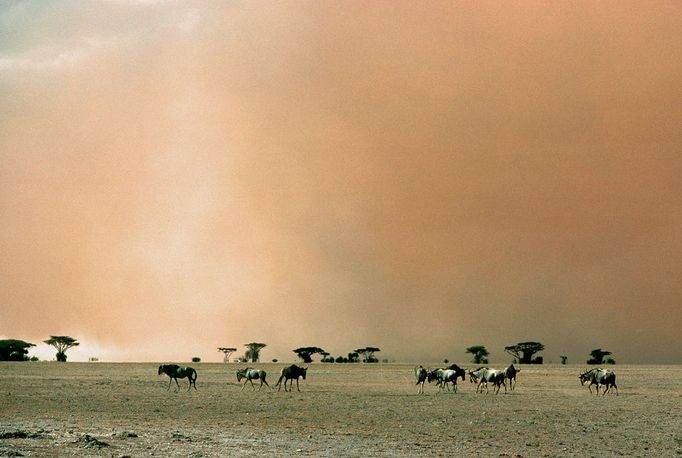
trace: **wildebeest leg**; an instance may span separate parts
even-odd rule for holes
[[[169,384],[167,388],[167,390],[169,390],[172,382],[172,379],[169,375]]]
[[[179,391],[179,384],[177,378],[174,378],[174,379],[176,382],[176,387],[177,385],[176,391]]]
[[[605,388],[602,394],[602,396],[605,396],[609,389],[609,384],[605,384]]]
[[[252,388],[252,390],[255,390],[255,385],[253,383],[252,379],[248,378],[250,379],[248,379],[251,384]]]
[[[297,384],[297,391],[300,392],[299,382],[299,378],[297,376],[296,380]],[[293,385],[293,382],[292,383]]]
[[[263,383],[267,386],[269,387],[267,388],[271,388],[269,384],[268,383],[264,377],[261,381],[262,382],[261,384],[261,388]]]
[[[245,380],[244,384],[243,385],[241,390],[239,391],[243,391],[243,390],[245,387],[248,381],[249,380]]]

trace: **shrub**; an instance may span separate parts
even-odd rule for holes
[[[192,362],[197,363],[199,363],[201,360],[201,358],[196,356],[192,358]]]
[[[277,363],[278,361],[279,360],[275,358],[273,359],[272,360],[273,363]]]

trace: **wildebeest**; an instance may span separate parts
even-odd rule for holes
[[[509,380],[509,382],[510,390],[514,390],[516,383],[516,374],[521,371],[519,370],[521,369],[516,369],[513,364],[512,364],[504,369],[505,377],[505,378]]]
[[[466,370],[460,367],[456,364],[453,364],[449,366],[448,365],[447,369],[454,370],[456,373],[456,377],[461,377],[462,381],[465,381]]]
[[[169,390],[172,382],[172,380],[176,380],[177,390],[179,390],[178,378],[187,378],[189,382],[188,391],[189,391],[193,385],[196,391],[196,384],[197,374],[196,370],[190,367],[181,367],[175,364],[167,364],[165,365],[160,365],[158,369],[158,375],[165,374],[169,376],[169,385],[167,389]]]
[[[596,393],[598,396],[599,392],[600,386],[604,385],[605,388],[603,394],[604,396],[612,386],[616,391],[616,395],[618,395],[618,389],[616,383],[616,376],[614,372],[608,369],[596,368],[588,370],[579,375],[579,382],[584,386],[587,382],[590,393],[592,394],[591,385],[596,385]]]
[[[270,387],[266,380],[267,373],[263,370],[259,370],[248,367],[246,368],[237,370],[236,375],[239,383],[242,379],[246,379],[242,387],[242,391],[248,382],[250,382],[254,390],[255,388],[252,379],[260,379],[260,385],[259,390],[262,389],[263,384]]]
[[[419,385],[418,391],[419,395],[424,393],[424,382],[426,381],[428,373],[427,370],[420,365],[419,367],[415,367],[414,372],[415,370],[416,384],[417,385]]]
[[[488,383],[492,383],[495,387],[495,394],[499,394],[500,387],[502,384],[505,388],[505,393],[507,390],[505,380],[505,372],[485,367],[481,367],[473,371],[469,371],[470,379],[472,383],[477,383],[477,388],[476,392],[482,392],[482,385],[485,384],[486,389],[486,393],[488,393]]]
[[[454,392],[457,393],[457,378],[461,377],[464,381],[466,373],[465,371],[455,364],[454,364],[446,368],[439,368],[428,371],[427,380],[428,378],[429,383],[435,379],[437,382],[437,386],[439,386],[441,391],[445,387],[449,392],[449,387],[448,383],[452,383]]]
[[[282,390],[281,389],[281,383],[284,378],[284,382],[285,392],[287,391],[287,386],[286,388],[287,381],[290,381],[290,391],[292,390],[293,384],[293,380],[295,379],[297,383],[297,389],[300,393],[299,382],[299,377],[302,377],[305,381],[306,377],[307,367],[303,368],[296,365],[292,365],[282,369],[280,377],[278,381],[275,386],[279,386],[278,391]]]

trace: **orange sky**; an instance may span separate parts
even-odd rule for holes
[[[120,1],[62,3],[10,2],[0,9],[0,336],[39,342],[54,334],[68,334],[82,340],[72,359],[137,360],[220,360],[216,347],[268,342],[262,357],[293,360],[293,347],[315,345],[338,355],[368,345],[383,348],[380,356],[404,361],[465,360],[465,346],[486,344],[494,361],[508,361],[502,347],[528,339],[546,343],[545,360],[583,362],[594,347],[610,350],[618,362],[682,362],[682,59],[682,9],[679,2],[428,2],[178,2]]]

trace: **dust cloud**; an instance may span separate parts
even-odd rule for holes
[[[435,2],[426,7],[408,2],[330,2],[222,3],[108,1],[83,4],[9,3],[0,10],[0,335],[37,342],[57,333],[81,339],[76,357],[135,361],[221,359],[215,347],[266,341],[263,359],[294,360],[293,347],[316,345],[336,355],[369,345],[383,349],[378,356],[403,361],[452,359],[464,362],[466,345],[486,344],[494,361],[506,361],[503,346],[531,339],[546,344],[545,360],[584,361],[592,348],[608,348],[619,362],[681,362],[682,180],[681,81],[682,11],[678,2],[557,3]]]

